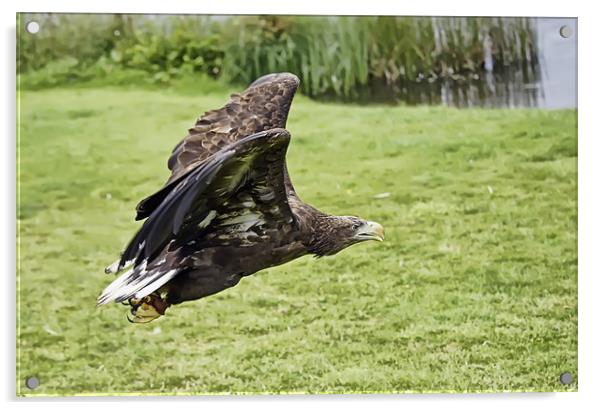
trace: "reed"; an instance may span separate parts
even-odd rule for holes
[[[380,83],[392,86],[400,86],[408,82],[418,82],[444,78],[461,79],[482,71],[486,49],[490,48],[494,70],[502,70],[510,66],[532,71],[537,59],[537,54],[533,22],[525,18],[374,17],[298,17],[256,17],[233,21],[226,32],[235,33],[234,41],[227,41],[224,74],[234,81],[247,83],[263,73],[286,70],[297,73],[304,79],[303,91],[311,96],[331,93],[352,98],[360,88]]]

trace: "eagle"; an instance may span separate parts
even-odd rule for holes
[[[275,73],[262,76],[240,94],[232,94],[228,103],[222,108],[206,112],[188,131],[188,135],[174,147],[167,164],[171,174],[162,188],[139,203],[136,208],[136,220],[146,220],[116,261],[105,269],[105,273],[121,273],[98,297],[98,305],[116,302],[130,306],[128,321],[144,324],[163,315],[168,307],[209,296],[234,286],[244,277],[264,269],[282,264],[308,254],[318,257],[333,255],[353,244],[373,240],[384,241],[384,229],[380,224],[353,216],[333,216],[322,212],[301,200],[295,191],[287,170],[286,153],[292,136],[285,128],[290,107],[300,81],[293,73]]]

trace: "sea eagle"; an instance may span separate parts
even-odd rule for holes
[[[332,255],[353,244],[370,240],[384,240],[384,230],[380,224],[351,216],[334,216],[326,214],[301,201],[294,189],[288,174],[285,157],[291,136],[285,128],[291,102],[299,84],[299,79],[291,73],[266,74],[255,81],[241,94],[234,94],[224,107],[206,113],[198,119],[185,138],[174,149],[168,161],[171,175],[162,189],[138,203],[136,220],[147,219],[116,262],[105,269],[106,273],[123,273],[99,295],[98,304],[122,302],[131,306],[129,321],[148,322],[164,314],[169,306],[211,295],[235,285],[244,277],[266,268],[282,264],[307,254],[319,257]]]

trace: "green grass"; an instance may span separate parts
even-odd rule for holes
[[[123,305],[95,308],[96,295],[113,279],[103,273],[140,225],[133,220],[136,201],[160,187],[167,176],[166,162],[169,152],[200,112],[222,105],[226,94],[194,95],[170,92],[106,89],[23,91],[20,96],[19,167],[18,394],[25,395],[145,393],[149,394],[330,392],[575,391],[576,383],[565,387],[558,382],[561,371],[577,374],[576,112],[570,111],[502,110],[337,105],[319,104],[299,96],[294,103],[288,126],[294,138],[287,157],[292,177],[301,198],[329,213],[357,215],[383,223],[387,233],[386,242],[356,245],[333,257],[318,260],[308,257],[246,277],[238,286],[206,299],[177,306],[151,325],[130,325]],[[25,376],[38,376],[42,386],[32,392],[23,387]],[[375,199],[374,195],[390,192],[387,198]]]

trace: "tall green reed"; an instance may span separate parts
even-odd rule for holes
[[[231,20],[224,30],[231,35],[225,37],[224,75],[234,82],[247,83],[264,73],[287,70],[299,75],[304,79],[302,91],[312,96],[327,94],[354,97],[362,87],[369,87],[377,83],[398,87],[407,82],[433,81],[442,78],[463,79],[482,72],[486,49],[490,48],[495,70],[502,70],[510,66],[532,69],[538,57],[532,21],[526,18],[470,18],[424,17],[260,17]]]

